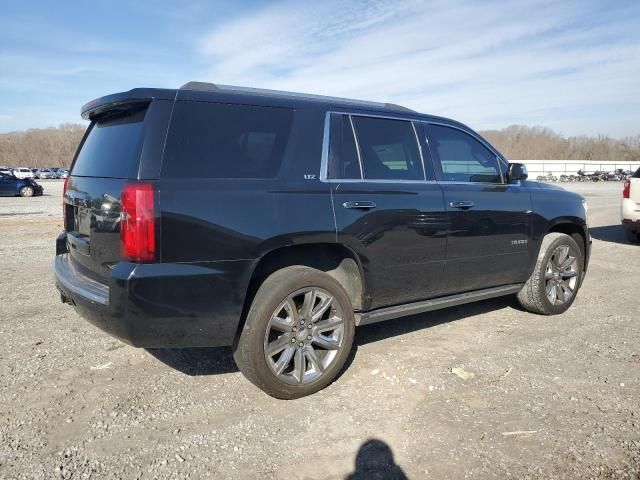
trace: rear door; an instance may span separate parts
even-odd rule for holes
[[[0,195],[5,196],[16,195],[15,179],[10,177],[6,175],[0,174]]]
[[[64,211],[69,253],[74,265],[87,275],[101,281],[106,281],[110,276],[112,267],[122,259],[120,241],[120,199],[124,183],[138,179],[158,179],[162,149],[172,102],[164,100],[115,106],[112,110],[106,109],[91,123],[80,146],[73,163],[64,198]]]
[[[441,278],[443,271],[446,235],[442,190],[433,180],[433,174],[430,168],[425,172],[420,144],[412,120],[355,114],[343,114],[333,113],[331,117],[327,178],[331,184],[338,242],[349,246],[361,257],[368,297],[362,308],[367,309],[406,303],[437,295],[441,290]]]
[[[436,177],[443,190],[448,222],[446,259],[443,282],[449,294],[526,281],[530,264],[531,216],[531,199],[528,190],[518,184],[507,184],[497,155],[475,136],[457,127],[435,124],[424,124],[428,137],[429,147],[434,160]]]

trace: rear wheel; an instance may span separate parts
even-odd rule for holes
[[[283,399],[294,399],[317,392],[329,384],[342,368],[351,350],[355,329],[353,308],[347,294],[339,283],[324,272],[304,266],[292,266],[275,272],[264,281],[257,292],[250,309],[245,324],[234,351],[234,358],[242,373],[253,383],[271,396]]]
[[[640,243],[640,231],[636,230],[634,230],[634,228],[625,225],[625,235],[627,239],[630,243]]]
[[[581,285],[584,261],[582,252],[576,241],[566,234],[554,232],[546,235],[543,240],[536,264],[533,273],[517,296],[520,303],[524,308],[532,312],[548,315],[563,313],[571,306]]]
[[[32,187],[28,186],[25,186],[21,188],[19,192],[21,197],[32,197],[34,193],[34,191]]]

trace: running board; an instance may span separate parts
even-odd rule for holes
[[[356,313],[356,325],[364,325],[388,320],[400,317],[418,314],[430,311],[464,304],[505,295],[516,293],[523,287],[523,284],[512,284],[499,287],[490,288],[459,294],[390,307],[382,308],[367,312],[360,313]]]

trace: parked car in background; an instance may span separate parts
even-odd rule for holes
[[[28,197],[42,195],[43,193],[43,187],[35,182],[32,178],[18,178],[12,173],[10,174],[0,173],[0,196],[17,196]]]
[[[0,174],[11,175],[13,175],[13,169],[9,167],[3,167],[0,167]]]
[[[57,178],[64,179],[66,179],[67,178],[69,174],[68,170],[63,169],[59,169],[56,171],[57,177]]]
[[[624,182],[623,195],[621,206],[621,220],[624,227],[627,240],[633,243],[640,243],[640,168],[638,168],[634,174]]]
[[[50,169],[41,169],[36,172],[36,178],[41,179],[53,179],[58,178],[57,173]]]
[[[189,82],[179,90],[137,89],[96,99],[83,107],[83,118],[92,121],[76,155],[63,196],[64,230],[57,239],[54,272],[61,298],[98,327],[134,346],[169,348],[231,345],[237,365],[249,380],[274,397],[291,399],[317,392],[335,378],[349,356],[356,326],[509,294],[515,295],[526,310],[546,315],[561,314],[573,304],[587,269],[591,245],[584,198],[556,186],[528,181],[525,165],[509,162],[480,135],[457,121],[419,113],[396,105]]]
[[[33,178],[34,176],[30,168],[22,167],[13,170],[14,175],[18,178],[21,179],[29,178]]]

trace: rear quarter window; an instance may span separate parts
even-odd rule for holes
[[[162,177],[169,178],[272,178],[278,174],[289,140],[294,111],[287,108],[201,102],[180,101],[175,104],[168,136],[162,167]]]
[[[144,135],[146,108],[109,115],[92,123],[89,128],[87,136],[77,156],[72,169],[71,174],[75,176],[84,176],[114,178],[136,178],[138,170]]]
[[[640,168],[638,168],[632,176],[632,178],[640,178]]]

